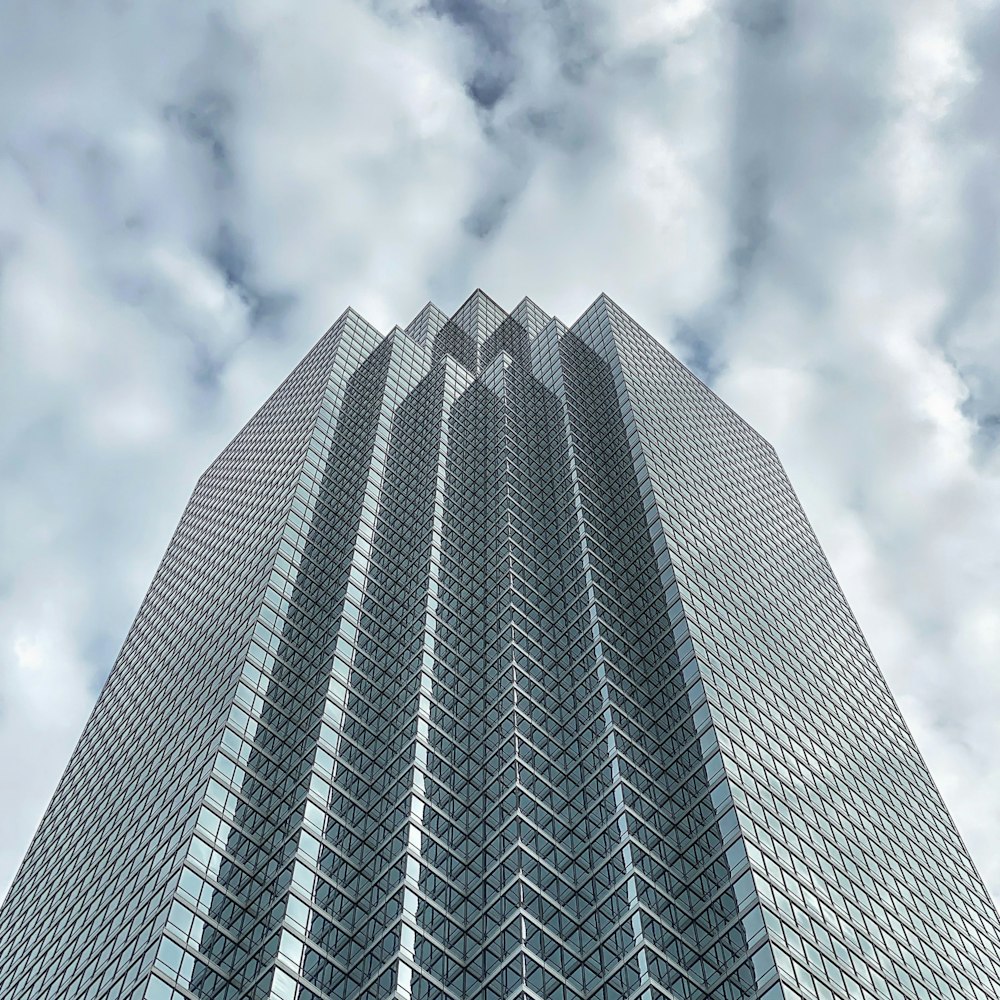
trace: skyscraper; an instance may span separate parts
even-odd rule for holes
[[[679,998],[683,1000],[996,1000],[1000,995],[1000,922],[771,447],[604,295],[569,329],[526,299],[508,315],[479,290],[450,319],[432,305],[386,336],[347,310],[201,478],[0,914],[0,994],[5,998],[444,1000]]]

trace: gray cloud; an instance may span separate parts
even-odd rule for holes
[[[875,2],[862,6],[795,0],[605,4],[338,2],[279,10],[268,3],[48,8],[0,0],[6,30],[0,42],[0,426],[0,783],[9,812],[0,851],[0,883],[12,875],[195,479],[213,454],[347,303],[384,328],[409,318],[429,298],[454,306],[477,284],[511,306],[526,294],[569,321],[603,288],[664,339],[776,444],[993,893],[1000,895],[1000,756],[992,736],[1000,709],[1000,595],[996,415],[1000,413],[996,228],[998,20],[992,5]]]
[[[960,232],[952,261],[949,302],[939,321],[936,335],[946,356],[961,376],[969,392],[962,409],[976,427],[976,446],[985,461],[1000,441],[1000,362],[996,348],[998,312],[997,277],[1000,272],[1000,200],[996,185],[996,171],[1000,156],[1000,127],[994,110],[1000,97],[1000,21],[989,7],[967,20],[963,39],[969,85],[940,123],[942,141],[962,148],[964,165],[960,191]]]

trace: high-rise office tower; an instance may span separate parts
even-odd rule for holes
[[[1000,995],[1000,923],[771,447],[604,295],[569,330],[526,299],[509,316],[478,290],[450,319],[429,304],[406,329],[383,335],[348,310],[202,476],[0,915],[0,995],[9,1000],[80,998],[339,1000],[625,1000],[792,1000],[996,1000]]]

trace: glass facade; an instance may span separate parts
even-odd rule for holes
[[[252,1000],[654,1000],[996,1000],[1000,995],[1000,923],[771,447],[604,295],[569,329],[526,299],[508,315],[479,290],[450,319],[430,304],[405,328],[382,335],[349,309],[202,476],[0,914],[0,995],[15,999]]]

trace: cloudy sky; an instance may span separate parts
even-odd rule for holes
[[[429,297],[450,312],[478,285],[510,308],[526,293],[570,323],[603,289],[670,347],[775,443],[981,872],[1000,899],[1000,348],[1000,11],[997,0],[573,0],[427,0],[338,0],[63,4],[0,0],[0,653],[0,893],[15,871],[200,470],[347,304],[384,329],[409,319]]]

